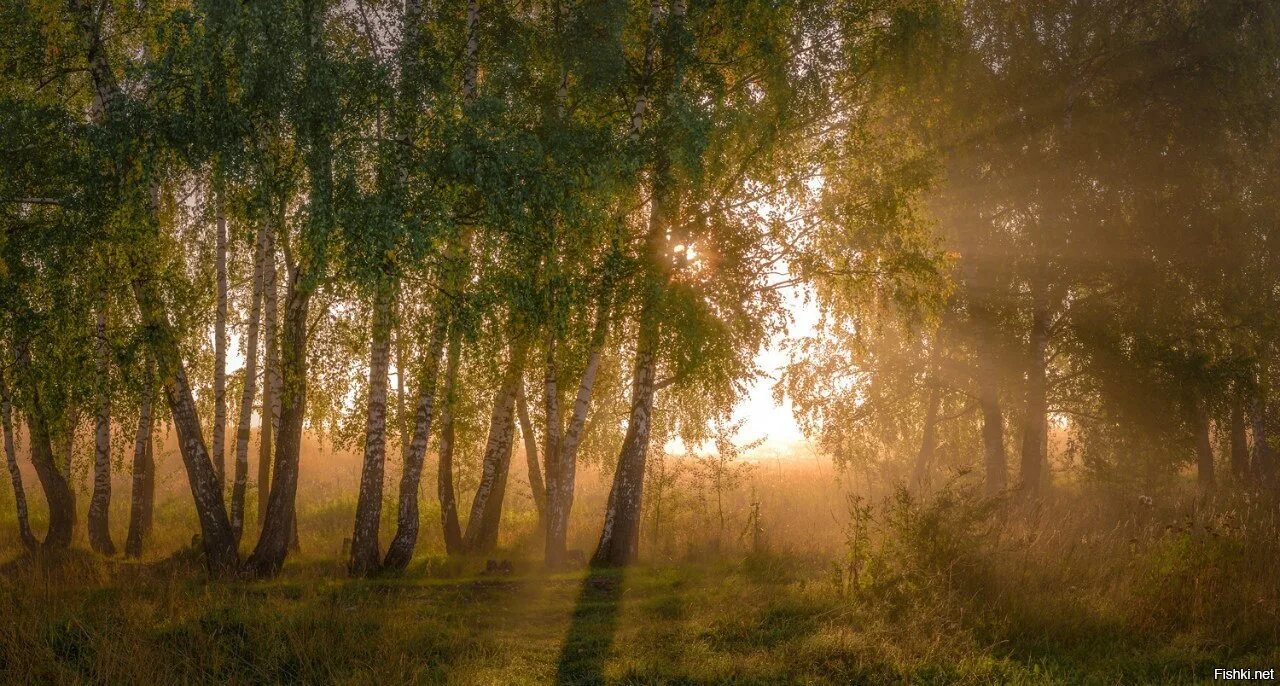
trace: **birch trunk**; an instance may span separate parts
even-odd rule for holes
[[[911,480],[911,488],[918,493],[923,493],[928,484],[929,471],[937,448],[937,433],[938,417],[941,407],[941,368],[943,349],[943,331],[947,323],[945,319],[934,335],[929,353],[926,385],[928,389],[928,394],[921,442],[912,471]]]
[[[911,480],[912,488],[918,493],[923,493],[927,485],[929,471],[937,445],[937,428],[941,399],[941,390],[937,379],[931,373],[922,435],[920,447],[913,468]]]
[[[400,486],[396,531],[383,562],[384,568],[398,571],[407,567],[416,545],[419,525],[418,491],[435,408],[435,393],[448,325],[448,307],[437,307],[436,317],[425,353],[423,369],[416,384],[418,389],[413,436],[406,453]],[[457,369],[453,369],[455,379]],[[456,526],[456,509],[454,516]]]
[[[439,446],[437,492],[441,510],[443,537],[447,554],[456,555],[463,552],[462,534],[457,511],[457,500],[453,477],[452,466],[455,443],[455,418],[457,402],[457,385],[460,362],[461,327],[453,324],[449,332],[445,380],[442,394],[443,400]]]
[[[214,575],[232,572],[238,565],[238,557],[220,487],[202,435],[192,393],[174,331],[165,305],[157,292],[151,266],[136,253],[131,258],[132,286],[143,326],[154,332],[151,338],[152,352],[178,434],[180,449],[201,527],[206,565]],[[82,41],[95,96],[94,119],[113,119],[124,95],[117,83],[108,61],[108,54],[101,44],[99,32],[102,22],[93,5],[85,0],[71,0],[69,9],[73,16]],[[154,205],[150,210],[150,221],[154,222]]]
[[[223,203],[224,192],[220,181],[215,184],[216,216],[215,220],[216,232],[215,268],[216,282],[216,293],[213,390],[214,398],[214,414],[212,444],[212,455],[216,473],[221,487],[225,488],[226,480],[225,448],[226,428],[226,330],[228,289],[227,266],[227,229]]]
[[[577,451],[583,435],[596,377],[598,372],[607,331],[610,296],[607,291],[602,297],[589,349],[587,362],[580,379],[569,423],[560,441],[557,453],[548,452],[545,458],[547,474],[547,512],[546,537],[544,553],[547,566],[555,567],[563,564],[566,551],[567,529],[575,491]]]
[[[979,377],[977,381],[980,407],[983,417],[982,435],[984,447],[985,491],[988,496],[998,495],[1007,488],[1007,460],[1004,444],[1003,416],[999,395],[995,366],[990,351],[979,350],[983,362],[980,366]]]
[[[654,297],[650,295],[646,300],[641,316],[635,364],[632,380],[632,396],[628,424],[607,505],[601,536],[591,562],[593,566],[619,566],[631,564],[637,556],[646,459],[652,424],[652,417],[656,388],[656,354],[658,326]]]
[[[136,558],[141,557],[144,542],[150,532],[154,505],[155,469],[152,442],[152,412],[153,384],[148,370],[140,403],[139,421],[135,438],[129,527],[125,545],[125,556]]]
[[[534,504],[538,521],[538,528],[543,529],[546,524],[546,492],[542,476],[543,472],[539,462],[536,436],[529,412],[527,399],[522,383],[517,392],[516,403],[517,416],[520,427],[523,446],[525,450],[527,471],[531,492],[531,497]],[[548,424],[552,423],[549,419]]]
[[[287,238],[282,243],[288,256],[288,284],[280,359],[281,372],[279,426],[266,516],[258,543],[247,564],[248,570],[259,577],[274,577],[281,570],[291,544],[297,548],[296,498],[303,424],[306,412],[307,386],[308,315],[310,302],[326,273],[326,237],[334,225],[333,155],[331,132],[324,122],[331,104],[323,101],[324,90],[314,93],[312,85],[323,83],[328,59],[324,37],[326,16],[324,3],[305,4],[303,38],[305,42],[304,81],[308,85],[303,94],[307,106],[300,124],[299,136],[307,152],[305,157],[309,188],[307,224],[302,235],[300,260],[290,254]]]
[[[38,547],[38,543],[30,527],[28,509],[22,477],[17,460],[12,417],[12,404],[6,380],[0,373],[0,427],[2,425],[5,456],[14,496],[16,518],[21,542],[26,550],[33,550]]]
[[[522,377],[527,346],[518,332],[503,379],[494,401],[482,465],[482,475],[472,505],[470,515],[463,539],[463,548],[468,552],[479,553],[491,551],[496,545],[502,508],[508,477],[515,430],[514,409],[516,396]]]
[[[257,389],[257,368],[259,325],[263,299],[263,266],[271,225],[267,223],[258,233],[255,243],[254,267],[250,309],[247,326],[243,388],[237,424],[236,447],[230,518],[237,544],[243,539],[245,500],[247,487],[248,455],[253,410]]]
[[[201,527],[202,540],[208,568],[213,575],[232,573],[239,565],[237,548],[223,499],[222,491],[204,442],[193,395],[178,348],[177,341],[154,284],[147,276],[134,279],[133,286],[144,326],[161,333],[152,339],[152,352],[170,409],[171,418],[178,435],[180,448]],[[136,272],[144,273],[142,265],[135,265]]]
[[[600,539],[592,559],[593,566],[617,566],[630,564],[637,557],[645,468],[652,425],[660,331],[658,304],[660,295],[668,280],[667,257],[663,249],[672,211],[672,190],[670,186],[668,153],[662,141],[657,141],[656,159],[652,172],[652,189],[645,251],[648,262],[642,281],[641,309],[637,329],[636,356],[632,379],[632,396],[628,424],[609,497]],[[631,139],[639,140],[649,100],[651,82],[654,74],[658,27],[660,23],[660,1],[651,0],[649,14],[649,25],[640,92],[632,112]],[[673,0],[667,29],[672,49],[689,50],[676,39],[682,31],[687,7],[686,0]],[[671,92],[678,92],[683,74],[683,51],[671,54]]]
[[[307,315],[313,290],[298,283],[303,277],[301,268],[294,268],[290,278],[284,319],[281,362],[282,380],[280,427],[275,454],[274,471],[261,536],[247,564],[250,571],[261,577],[272,577],[279,573],[290,546],[296,539],[296,494],[303,421],[305,416],[306,390]]]
[[[279,346],[277,342],[278,298],[276,255],[274,235],[269,233],[264,249],[262,265],[263,308],[262,317],[264,367],[263,372],[263,396],[260,429],[257,487],[258,497],[256,520],[261,531],[266,515],[266,504],[271,488],[271,469],[274,437],[280,425],[281,417],[280,397],[282,381],[280,371]]]
[[[95,448],[93,489],[87,515],[87,530],[90,546],[97,553],[110,556],[115,554],[116,549],[110,535],[109,510],[111,490],[110,437],[110,420],[111,408],[109,372],[109,355],[106,337],[105,299],[97,309],[95,325],[95,356],[97,380],[97,411],[95,425]]]
[[[405,377],[407,368],[410,363],[408,350],[404,339],[405,331],[403,325],[397,325],[393,331],[395,346],[396,382],[396,393],[395,432],[400,450],[402,464],[407,463],[411,444],[411,429],[407,413]],[[399,321],[404,322],[404,313],[400,313]]]
[[[373,309],[368,385],[368,394],[364,456],[348,570],[352,576],[367,576],[378,572],[381,566],[379,535],[385,467],[387,393],[390,358],[392,291],[388,282],[378,286]]]
[[[28,415],[32,462],[45,495],[49,510],[49,521],[48,528],[42,547],[46,549],[65,549],[70,546],[75,520],[75,509],[74,496],[67,481],[55,465],[51,436],[38,389],[32,380],[28,380],[30,409]]]

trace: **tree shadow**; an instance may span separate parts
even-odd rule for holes
[[[623,571],[592,571],[583,579],[557,663],[555,683],[566,685],[604,684],[603,669],[617,631],[623,591]]]

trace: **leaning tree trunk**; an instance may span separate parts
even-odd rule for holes
[[[496,546],[514,439],[515,426],[514,413],[516,396],[522,377],[527,346],[522,335],[517,333],[503,379],[494,401],[482,465],[482,472],[463,539],[463,548],[469,552],[488,552]]]
[[[150,532],[154,506],[155,484],[155,468],[152,441],[152,408],[153,386],[149,370],[144,378],[144,388],[141,396],[139,421],[135,438],[129,527],[125,545],[125,556],[136,558],[141,557],[144,542]]]
[[[259,322],[263,299],[263,265],[271,227],[268,223],[259,232],[255,242],[254,267],[250,309],[247,327],[243,388],[237,424],[235,463],[230,516],[237,544],[243,538],[245,502],[247,486],[248,456],[254,400],[256,395]]]
[[[266,503],[271,487],[271,471],[274,437],[278,432],[281,422],[281,379],[279,349],[277,342],[278,296],[274,235],[268,235],[264,249],[262,267],[263,295],[263,308],[262,319],[264,354],[263,395],[259,445],[257,490],[258,494],[257,519],[260,530],[266,518]]]
[[[645,470],[651,433],[656,391],[657,354],[660,331],[658,299],[666,275],[660,272],[647,275],[639,317],[629,419],[607,504],[601,536],[591,562],[592,566],[621,566],[630,564],[637,557]],[[658,270],[663,263],[661,254],[667,224],[666,191],[660,184],[656,184],[650,211],[647,252],[653,262],[652,270]],[[660,180],[666,177],[660,173],[655,176]]]
[[[0,375],[0,424],[3,430],[3,438],[6,461],[14,494],[16,517],[21,542],[26,549],[32,550],[39,546],[30,526],[26,498],[20,470],[17,461],[12,418],[12,405],[7,385],[1,373]]]
[[[208,568],[215,575],[230,573],[239,567],[237,547],[225,506],[221,487],[206,448],[192,392],[179,351],[176,337],[153,281],[146,275],[141,275],[134,280],[133,286],[144,326],[158,333],[152,337],[152,352],[170,409],[170,416],[178,435],[180,448],[201,527],[202,540]],[[141,274],[145,274],[138,264],[134,268]]]
[[[364,457],[348,569],[351,576],[366,576],[376,573],[381,568],[381,553],[379,541],[379,526],[381,516],[386,447],[386,416],[393,299],[389,279],[384,278],[384,283],[379,284],[373,308]]]
[[[25,347],[18,350],[18,372],[27,386],[27,398],[29,405],[27,415],[29,431],[31,459],[48,505],[49,515],[48,529],[42,545],[45,549],[65,549],[70,546],[75,520],[75,499],[67,480],[59,470],[55,462],[50,430],[43,406],[37,382],[33,377],[34,372],[31,368],[29,352]]]
[[[215,260],[216,290],[213,391],[214,399],[214,414],[212,444],[212,457],[219,483],[225,489],[226,480],[225,447],[227,411],[226,402],[226,328],[228,289],[227,266],[227,229],[224,208],[224,191],[219,180],[215,185],[216,221],[216,249]]]
[[[650,294],[641,312],[635,364],[632,379],[632,396],[628,424],[608,501],[600,540],[591,562],[593,566],[618,566],[630,564],[637,557],[645,466],[652,425],[652,416],[656,391],[656,353],[659,330],[654,299]]]
[[[111,402],[109,383],[109,357],[106,336],[105,301],[97,310],[95,326],[95,353],[97,372],[97,411],[95,427],[95,449],[93,489],[87,516],[87,530],[90,546],[95,552],[105,555],[114,555],[116,550],[110,536],[109,513],[111,491],[110,426]]]
[[[1047,461],[1047,345],[1049,333],[1049,311],[1043,304],[1037,303],[1033,311],[1029,342],[1029,361],[1023,422],[1023,433],[1021,451],[1021,487],[1024,497],[1033,498],[1039,495],[1044,479],[1044,471]]]
[[[281,360],[282,382],[280,427],[275,453],[274,472],[261,537],[247,565],[254,574],[265,577],[278,575],[296,532],[296,496],[302,429],[306,406],[306,389],[307,317],[314,285],[305,282],[301,266],[292,268],[285,311]]]
[[[447,554],[456,555],[463,552],[462,534],[457,511],[457,500],[452,468],[455,445],[455,418],[457,410],[457,386],[460,363],[461,326],[451,324],[448,339],[446,371],[442,395],[441,430],[439,442],[437,493],[441,510],[443,537]]]
[[[191,388],[188,382],[178,343],[163,300],[157,291],[149,255],[142,256],[136,251],[131,257],[132,285],[142,325],[151,331],[151,350],[170,406],[172,420],[178,433],[180,448],[200,523],[206,563],[212,574],[224,574],[238,567],[238,557],[220,486],[203,438]],[[107,120],[115,119],[126,95],[119,87],[100,38],[102,18],[92,4],[84,0],[71,0],[70,8],[82,41],[95,95],[94,119]],[[154,206],[148,221],[154,223]]]
[[[526,456],[526,463],[532,498],[537,515],[539,529],[544,528],[546,523],[546,492],[542,476],[542,469],[539,462],[536,436],[530,416],[523,385],[517,391],[516,403],[517,415],[521,431],[522,440]],[[551,419],[547,424],[551,425]]]
[[[449,321],[447,304],[442,300],[436,310],[436,316],[425,354],[423,368],[416,384],[418,390],[413,435],[405,456],[400,486],[396,530],[383,562],[384,568],[399,571],[407,567],[416,545],[419,527],[418,490],[435,409],[435,392]],[[455,347],[452,370],[455,381],[457,372]],[[452,476],[449,472],[449,490],[452,495]],[[455,508],[453,517],[455,529],[457,525]]]

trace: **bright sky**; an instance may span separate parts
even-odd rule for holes
[[[813,335],[819,318],[817,306],[811,299],[807,301],[799,288],[788,289],[787,298],[791,318],[786,336],[777,337],[757,358],[757,365],[766,374],[752,385],[747,400],[736,409],[734,419],[746,419],[742,436],[747,442],[763,436],[767,440],[755,451],[760,455],[787,455],[807,443],[794,419],[790,400],[780,404],[775,401],[773,388],[788,361],[787,345],[791,340]]]
[[[779,457],[786,458],[797,454],[810,455],[809,445],[795,421],[789,399],[781,404],[775,401],[773,389],[788,361],[787,347],[790,341],[814,334],[819,316],[817,306],[811,300],[806,301],[803,291],[796,286],[785,292],[791,319],[786,335],[775,338],[756,358],[757,365],[764,375],[752,384],[744,401],[734,410],[733,421],[744,420],[743,428],[739,436],[740,442],[745,444],[764,437],[764,443],[745,456],[754,459]],[[684,452],[683,443],[674,438],[667,446],[669,452],[677,454]],[[707,450],[712,446],[701,446],[701,450]]]

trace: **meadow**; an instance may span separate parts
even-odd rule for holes
[[[101,558],[78,545],[67,552],[18,555],[11,521],[5,523],[6,562],[0,572],[0,680],[9,683],[810,684],[1203,683],[1216,667],[1269,667],[1280,663],[1280,589],[1273,566],[1280,553],[1275,511],[1269,502],[1224,496],[1211,501],[1170,496],[1150,504],[1062,483],[1063,494],[1029,509],[1008,500],[984,498],[961,476],[922,501],[889,487],[857,495],[856,480],[818,461],[747,464],[748,473],[723,499],[729,536],[717,539],[717,518],[697,480],[696,465],[676,459],[662,534],[632,569],[546,571],[538,554],[535,519],[517,478],[500,548],[489,557],[447,557],[438,550],[438,513],[424,512],[427,550],[401,575],[349,580],[340,550],[355,503],[340,498],[355,462],[329,455],[332,469],[308,490],[334,496],[303,501],[299,523],[303,547],[274,581],[210,581],[185,533],[196,530],[189,502],[179,491],[162,493],[153,552],[140,562]],[[591,470],[581,492],[587,504],[602,500],[607,481]],[[574,544],[588,544],[592,525],[589,514],[575,520]]]

